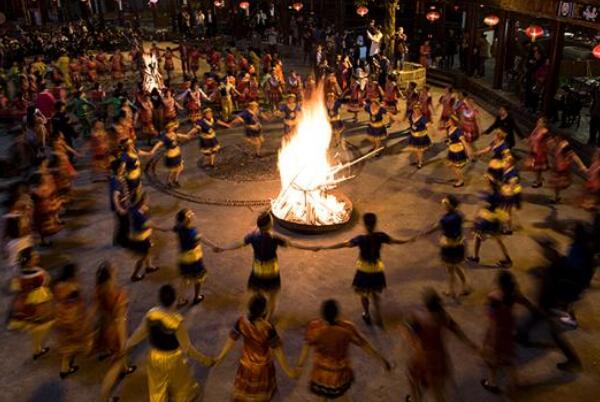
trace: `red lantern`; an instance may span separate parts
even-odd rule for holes
[[[362,5],[358,7],[356,11],[359,16],[364,17],[369,11],[367,7],[363,5]]]
[[[294,4],[293,2],[292,8],[298,12],[300,12],[301,11],[303,7],[303,3],[301,2],[295,2]]]
[[[441,15],[439,12],[434,10],[435,11],[431,11],[426,14],[426,19],[432,23],[440,19]]]
[[[594,48],[592,52],[594,57],[598,59],[600,59],[600,44]]]
[[[239,6],[241,9],[246,10],[250,7],[250,3],[247,1],[244,1],[240,2]]]
[[[536,39],[544,34],[544,30],[541,26],[537,25],[531,25],[525,29],[525,34],[532,40],[530,41],[535,42]]]
[[[222,8],[226,5],[225,4],[224,0],[215,0],[214,2],[214,6],[217,8]]]
[[[484,23],[490,27],[492,27],[496,26],[499,22],[499,17],[495,15],[489,15],[484,18]]]

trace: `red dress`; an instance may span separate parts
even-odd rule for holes
[[[571,166],[575,155],[568,143],[563,143],[558,146],[555,152],[553,169],[551,178],[550,179],[550,185],[558,190],[563,190],[568,188],[572,183]]]
[[[96,288],[96,304],[98,316],[98,329],[96,343],[96,350],[103,352],[117,353],[124,348],[126,339],[126,334],[121,334],[119,329],[126,317],[128,302],[128,298],[125,290],[116,286],[106,287],[108,286],[101,286]]]
[[[310,388],[314,394],[331,399],[338,398],[344,395],[354,381],[354,377],[349,354],[349,349],[352,344],[361,347],[367,343],[365,339],[351,322],[341,321],[332,326],[320,319],[311,322],[308,327],[305,336],[306,343],[314,348],[313,365],[311,373]]]
[[[251,323],[246,317],[240,317],[231,332],[230,337],[235,340],[243,337],[243,350],[234,382],[233,401],[240,402],[266,402],[272,399],[277,389],[276,376],[272,349],[279,347],[281,342],[277,333],[272,325],[266,321],[261,319]]]
[[[488,320],[489,324],[485,335],[483,349],[483,357],[487,364],[493,367],[513,366],[515,364],[516,350],[514,337],[515,327],[515,319],[513,310],[514,304],[524,304],[525,300],[520,294],[515,297],[514,303],[508,304],[502,300],[504,297],[501,291],[497,290],[488,295]]]
[[[466,103],[463,103],[460,109],[460,116],[459,116],[461,125],[466,139],[468,143],[471,143],[478,139],[480,132],[479,127],[477,123],[477,118],[479,111]]]
[[[456,323],[447,314],[439,315],[432,315],[431,313],[423,311],[418,311],[411,316],[407,321],[410,332],[413,351],[408,363],[407,371],[408,377],[410,382],[420,387],[427,387],[442,388],[446,382],[451,373],[450,359],[447,353],[444,338],[444,330],[456,331]]]
[[[549,135],[548,129],[541,127],[536,127],[529,138],[530,155],[527,167],[535,171],[544,171],[548,169],[548,157],[547,142]]]
[[[400,95],[399,90],[395,81],[388,81],[385,86],[384,95],[384,103],[387,111],[393,114],[397,114],[397,105],[398,99]]]
[[[439,100],[439,104],[442,105],[442,111],[440,119],[441,122],[447,122],[454,111],[454,105],[456,101],[452,95],[446,94],[441,96]]]

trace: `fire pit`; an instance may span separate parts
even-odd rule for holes
[[[329,152],[332,133],[327,114],[322,88],[319,88],[314,96],[303,104],[303,110],[295,129],[289,138],[284,139],[278,158],[278,166],[282,188],[277,198],[271,202],[271,210],[275,220],[279,225],[287,229],[303,233],[320,233],[339,229],[350,221],[353,209],[351,200],[337,189],[337,185],[353,177],[343,175],[344,171],[357,161],[343,164],[332,159]]]

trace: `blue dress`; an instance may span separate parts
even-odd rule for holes
[[[210,119],[202,118],[196,122],[196,125],[200,131],[200,143],[199,141],[201,152],[205,155],[210,155],[216,153],[220,149],[220,145],[217,139],[216,134],[216,122],[214,119]]]
[[[452,132],[448,132],[448,152],[447,159],[450,164],[456,167],[462,167],[466,164],[468,159],[466,151],[461,139],[463,135],[462,129],[458,127],[454,127]]]
[[[166,134],[162,134],[161,140],[166,151],[165,154],[165,166],[171,171],[176,171],[181,169],[183,163],[181,151],[180,147],[176,138],[172,139],[168,138]]]
[[[488,165],[486,176],[491,182],[497,184],[501,184],[504,172],[504,157],[508,154],[510,154],[510,149],[507,144],[503,141],[496,143],[492,146],[492,151],[493,155]]]
[[[126,151],[122,153],[121,158],[125,164],[126,172],[126,180],[130,196],[134,199],[136,195],[141,189],[141,165],[139,157],[137,153]]]
[[[352,285],[355,291],[362,295],[377,293],[382,292],[386,287],[386,278],[384,272],[384,265],[381,259],[381,248],[383,244],[389,244],[391,240],[390,236],[382,232],[377,232],[357,236],[349,241],[351,245],[359,248],[359,257],[356,264],[357,270],[354,277]]]
[[[367,133],[369,136],[379,138],[387,136],[387,131],[384,119],[384,117],[387,112],[384,108],[380,107],[374,115],[371,111],[370,104],[367,104],[364,109],[369,115],[369,120],[368,124]]]
[[[410,135],[408,142],[408,147],[415,150],[425,150],[429,148],[432,144],[431,140],[428,133],[427,126],[428,121],[426,117],[422,114],[418,119],[414,120],[412,112],[409,116],[410,130],[411,130]]]
[[[290,107],[287,103],[280,106],[279,109],[284,115],[284,134],[289,134],[295,126],[297,117],[299,113],[301,113],[302,109],[301,104],[297,103],[294,108],[290,108]]]
[[[251,137],[256,138],[262,137],[261,130],[262,130],[262,126],[258,117],[258,116],[252,113],[247,110],[245,110],[238,115],[243,121],[245,126],[245,133],[247,137]]]
[[[442,261],[448,264],[459,264],[465,259],[465,251],[463,235],[463,216],[456,211],[446,213],[439,221],[442,234],[440,241],[441,251],[441,257]]]
[[[138,208],[132,207],[129,212],[130,225],[129,242],[130,248],[134,251],[143,255],[147,254],[152,246],[151,239],[152,229],[148,224],[149,218],[146,212],[144,212]]]
[[[179,261],[179,266],[180,274],[186,279],[199,281],[205,279],[206,273],[205,267],[203,263],[203,252],[202,247],[198,239],[198,234],[195,228],[185,227],[176,227],[172,230],[177,234],[180,248]]]

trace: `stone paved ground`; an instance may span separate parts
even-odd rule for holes
[[[342,305],[344,316],[357,322],[360,329],[397,367],[389,374],[358,351],[352,351],[357,380],[349,395],[354,401],[391,402],[402,401],[409,388],[404,375],[407,353],[397,328],[404,312],[417,305],[423,287],[430,286],[443,290],[446,276],[437,256],[437,238],[434,234],[411,244],[386,248],[383,253],[389,287],[382,298],[387,330],[367,328],[360,321],[360,306],[350,287],[354,270],[355,250],[343,250],[315,253],[293,250],[280,252],[283,286],[276,324],[282,337],[286,354],[294,361],[300,353],[305,323],[318,315],[319,304],[324,298],[336,297]],[[89,299],[98,262],[107,257],[118,266],[118,278],[130,293],[129,329],[135,328],[147,309],[154,305],[158,286],[176,278],[176,244],[173,234],[156,234],[156,255],[161,271],[134,285],[128,280],[135,258],[125,251],[111,247],[112,220],[108,208],[105,184],[89,184],[85,171],[78,183],[77,200],[67,219],[68,226],[55,240],[55,246],[43,255],[43,263],[54,275],[62,261],[72,260],[80,264],[82,279]],[[351,197],[358,212],[373,211],[379,215],[382,230],[399,237],[410,236],[430,226],[442,213],[440,199],[452,190],[451,173],[444,164],[445,148],[437,134],[436,145],[428,154],[432,161],[419,171],[409,164],[402,137],[394,138],[384,157],[366,163],[357,178],[343,185],[342,190]],[[585,371],[577,375],[563,374],[553,366],[563,358],[555,349],[519,349],[519,370],[524,387],[516,400],[529,402],[554,401],[595,401],[600,390],[600,323],[596,307],[600,302],[597,283],[578,305],[580,328],[565,335],[581,355]],[[29,342],[23,335],[8,332],[3,328],[0,332],[0,379],[0,399],[13,402],[29,401],[77,402],[96,399],[100,380],[109,365],[90,358],[80,358],[82,371],[65,381],[58,379],[59,357],[54,352],[35,364],[30,358]],[[234,321],[242,312],[247,299],[245,288],[251,260],[250,249],[221,254],[206,253],[206,264],[210,273],[204,304],[184,311],[192,340],[199,349],[213,355],[218,353]],[[513,270],[527,295],[533,296],[534,284],[530,271],[543,260],[530,236],[545,233],[566,246],[565,230],[574,220],[590,218],[575,205],[583,186],[580,179],[567,193],[565,204],[557,206],[549,204],[550,190],[530,188],[532,176],[524,172],[525,204],[517,219],[521,228],[506,241],[516,263]],[[221,244],[238,240],[252,228],[260,208],[213,206],[184,201],[147,186],[154,219],[160,226],[171,226],[176,210],[186,206],[196,212],[198,226],[207,237]],[[197,168],[198,150],[195,143],[184,146],[186,168],[182,178],[184,192],[200,197],[243,199],[265,199],[275,196],[279,189],[278,180],[234,182],[209,177]],[[448,310],[471,338],[481,343],[485,328],[485,296],[490,291],[497,271],[489,265],[467,268],[475,290],[461,305],[448,304]],[[482,361],[454,339],[449,338],[457,389],[452,400],[486,402],[507,399],[486,393],[478,384],[483,372]],[[202,385],[204,401],[217,402],[229,400],[239,352],[239,345],[220,367],[209,369],[195,365],[195,374]],[[132,358],[140,369],[123,383],[119,391],[124,402],[147,400],[143,361],[146,345],[137,349]],[[457,192],[467,218],[476,213],[485,162],[469,166],[467,186]],[[308,372],[295,382],[278,374],[280,392],[276,400],[295,402],[313,400],[307,390]],[[356,223],[341,232],[313,237],[284,234],[309,244],[327,244],[347,239],[362,231]],[[238,128],[222,132],[220,139],[225,148],[242,144],[242,130]],[[499,257],[494,245],[485,243],[482,252],[482,264],[493,264]],[[348,132],[349,141],[366,152],[363,127]],[[5,315],[10,298],[4,291],[0,311]],[[276,131],[281,123],[270,123],[266,129]],[[165,172],[159,162],[158,177],[164,179]],[[492,118],[483,113],[484,127]],[[4,284],[9,274],[3,269],[2,274]]]

